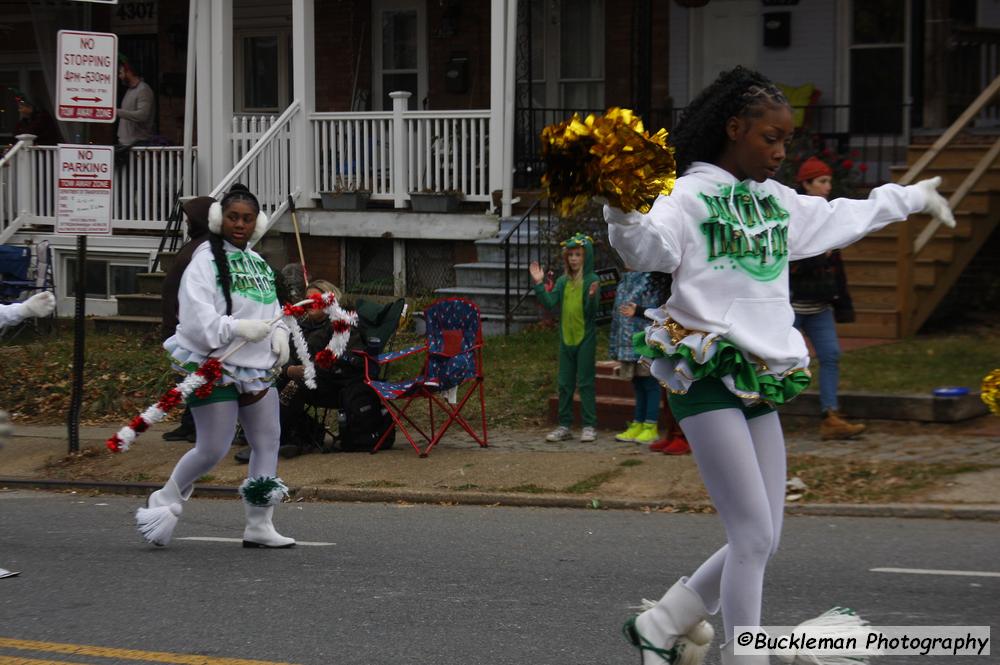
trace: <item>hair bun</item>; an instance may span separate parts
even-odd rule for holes
[[[230,188],[228,193],[244,192],[249,193],[250,191],[248,187],[242,183],[238,182],[232,184]]]

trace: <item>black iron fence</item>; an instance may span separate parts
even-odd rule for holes
[[[849,163],[853,185],[872,187],[891,180],[890,166],[905,163],[911,124],[911,108],[910,104],[882,105],[851,104],[847,105],[815,105],[793,108],[797,129],[793,150],[807,149],[836,164]],[[515,151],[516,187],[537,188],[545,168],[540,156],[540,133],[545,126],[566,120],[576,112],[583,117],[590,113],[603,113],[603,109],[538,108],[518,108],[515,112]],[[661,127],[671,130],[683,112],[683,108],[653,109],[644,120],[645,127],[653,132]]]

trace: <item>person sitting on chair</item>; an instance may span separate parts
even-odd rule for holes
[[[323,446],[324,428],[305,412],[306,406],[333,408],[340,406],[340,391],[348,385],[364,381],[364,360],[351,351],[365,347],[365,341],[356,326],[351,332],[345,353],[328,369],[315,365],[317,388],[309,389],[304,383],[304,367],[293,347],[289,361],[283,368],[276,384],[280,395],[281,445],[279,452],[284,457],[293,457]],[[333,333],[329,319],[323,310],[311,310],[300,319],[299,323],[309,351],[313,355],[327,346]],[[316,279],[306,286],[305,297],[333,292],[342,307],[350,308],[342,299],[342,292],[328,280]],[[242,463],[248,462],[249,453],[248,449],[237,452],[235,459]]]

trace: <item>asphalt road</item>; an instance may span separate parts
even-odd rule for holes
[[[717,516],[526,508],[300,503],[278,507],[275,521],[282,533],[319,544],[280,551],[244,550],[239,543],[185,538],[241,538],[242,506],[234,500],[190,500],[169,548],[144,546],[131,523],[139,498],[0,490],[0,567],[22,572],[17,578],[0,579],[0,663],[116,663],[161,662],[219,664],[235,658],[307,665],[611,664],[636,662],[637,656],[620,636],[620,626],[642,597],[657,598],[678,576],[688,573],[723,540]],[[1000,626],[999,523],[902,519],[794,517],[787,519],[782,548],[769,568],[765,591],[765,624],[796,624],[834,605],[849,605],[876,625],[985,625]],[[883,567],[993,572],[993,577],[872,572]],[[931,662],[935,659],[896,657],[881,660],[888,665]],[[992,658],[946,658],[948,665],[995,662]],[[102,647],[88,650],[59,647],[55,643]],[[201,660],[168,654],[202,654]]]

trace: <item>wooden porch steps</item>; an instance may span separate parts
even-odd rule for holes
[[[955,229],[940,227],[920,253],[913,260],[913,301],[916,310],[904,319],[899,310],[898,280],[899,276],[898,254],[900,234],[912,232],[913,237],[919,234],[930,220],[927,215],[915,215],[906,222],[887,226],[841,251],[856,312],[856,322],[837,325],[841,337],[899,338],[911,332],[929,317],[1000,222],[1000,157],[986,171],[955,212],[957,225]],[[988,149],[990,145],[961,143],[946,148],[924,171],[920,178],[942,177],[941,194],[947,198],[953,193]],[[926,152],[930,145],[915,145],[906,150],[911,165]],[[900,179],[909,166],[892,167],[893,179]]]

